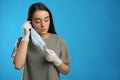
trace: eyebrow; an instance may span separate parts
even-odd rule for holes
[[[41,20],[41,18],[33,18],[36,20]],[[50,17],[48,16],[46,17],[45,18],[45,19]]]

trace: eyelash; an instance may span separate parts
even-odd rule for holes
[[[50,20],[45,20],[45,22],[48,22]]]
[[[42,23],[40,21],[36,21],[36,23]],[[45,22],[48,22],[50,20],[45,20]]]
[[[42,23],[37,21],[36,21],[36,23]]]

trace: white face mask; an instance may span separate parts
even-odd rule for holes
[[[46,45],[44,41],[41,37],[35,30],[33,27],[31,30],[31,36],[33,44],[35,45],[44,51],[45,51],[45,45]]]

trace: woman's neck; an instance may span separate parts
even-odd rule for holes
[[[43,39],[47,39],[50,35],[50,33],[46,33],[44,34],[40,34],[40,35]]]

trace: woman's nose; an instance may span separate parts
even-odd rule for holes
[[[44,27],[45,27],[45,23],[46,22],[42,21],[41,26]]]

